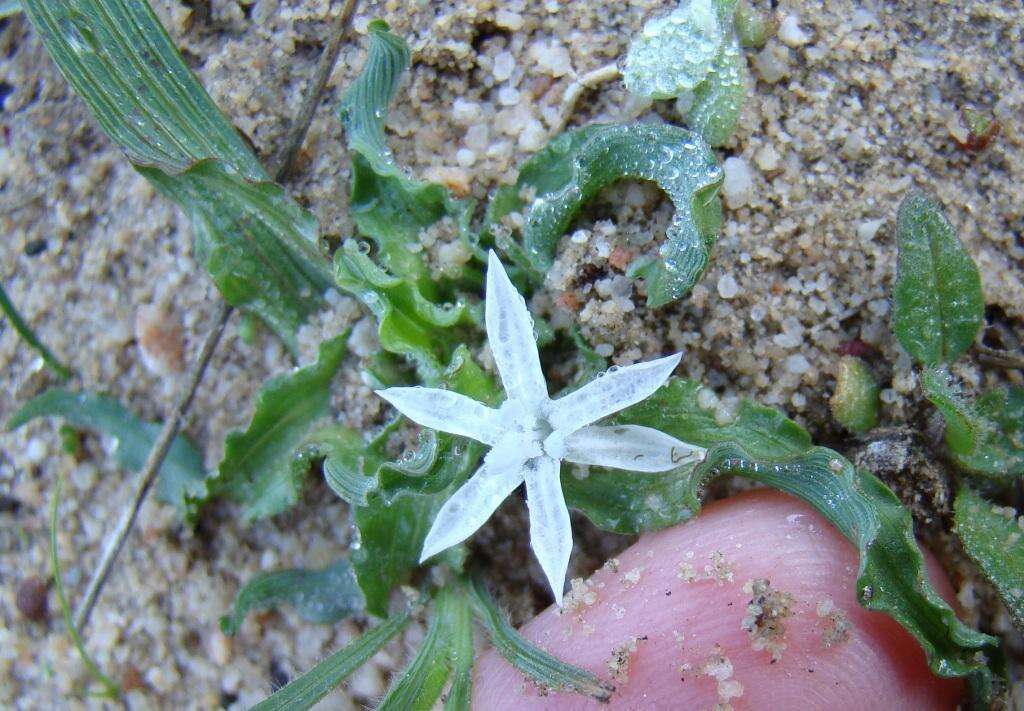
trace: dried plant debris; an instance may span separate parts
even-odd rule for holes
[[[821,635],[822,646],[826,649],[845,642],[849,639],[852,628],[852,624],[845,611],[835,605],[834,601],[828,596],[818,601],[816,608],[816,615],[826,621],[826,626]]]
[[[740,625],[750,636],[752,646],[756,651],[764,650],[770,652],[771,664],[780,661],[787,646],[785,641],[786,629],[783,620],[792,616],[795,599],[792,594],[772,588],[768,579],[759,578],[748,581],[742,589],[753,596],[747,606],[747,613]]]

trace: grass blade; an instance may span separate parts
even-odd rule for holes
[[[39,339],[20,315],[0,283],[0,309],[6,315],[12,326],[21,338],[39,353],[45,364],[62,380],[67,380],[71,375],[70,370],[57,359],[52,353]]]
[[[561,661],[530,643],[511,626],[506,618],[498,609],[479,576],[474,576],[470,584],[470,597],[475,613],[487,631],[492,644],[509,662],[540,686],[561,691],[570,691],[592,697],[603,702],[608,700],[614,690],[614,686],[589,672]]]
[[[59,562],[57,537],[58,519],[58,507],[63,484],[63,475],[58,473],[54,488],[50,509],[49,527],[50,541],[50,561],[55,590],[64,621],[74,645],[90,674],[104,689],[102,697],[117,700],[122,694],[120,687],[103,672],[87,651],[72,617],[72,612],[65,593]]]
[[[311,708],[357,669],[364,664],[392,638],[406,626],[410,619],[409,610],[394,615],[378,626],[366,632],[347,646],[326,658],[300,677],[292,681],[269,697],[253,707],[252,711],[297,711]]]

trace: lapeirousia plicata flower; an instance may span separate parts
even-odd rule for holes
[[[393,387],[377,392],[404,415],[425,427],[475,439],[491,447],[479,469],[444,503],[425,539],[420,562],[470,537],[512,491],[525,481],[529,511],[531,544],[556,598],[560,603],[572,544],[570,521],[560,482],[561,461],[645,472],[667,471],[702,458],[705,451],[652,428],[633,425],[595,425],[600,420],[646,398],[663,385],[680,361],[681,354],[610,370],[571,393],[552,401],[542,372],[531,317],[524,300],[511,283],[499,259],[491,251],[488,265],[485,308],[487,338],[508,399],[496,409],[452,391],[423,387]]]

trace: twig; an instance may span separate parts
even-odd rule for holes
[[[1010,369],[1024,370],[1024,355],[1010,351],[992,348],[984,345],[978,344],[979,361],[988,365]]]
[[[553,134],[560,133],[565,127],[574,109],[577,102],[584,91],[597,85],[617,78],[620,74],[618,67],[614,62],[605,66],[591,71],[581,76],[566,89],[559,111],[558,123],[552,129]]]
[[[187,383],[170,413],[140,473],[138,485],[128,506],[123,512],[115,530],[110,534],[97,568],[90,579],[84,598],[75,616],[74,623],[77,631],[83,631],[115,562],[137,518],[139,511],[180,428],[181,422],[192,401],[233,309],[230,304],[221,301],[215,326],[207,336]],[[358,0],[346,0],[333,31],[332,39],[322,54],[306,97],[293,123],[284,148],[278,155],[273,173],[276,181],[287,173],[310,125],[313,113],[321,97],[340,50],[340,42],[353,14]]]
[[[123,511],[117,525],[109,537],[98,566],[91,577],[84,597],[75,615],[74,623],[79,632],[87,625],[95,604],[121,549],[136,520],[142,505],[173,442],[179,431],[182,419],[191,404],[196,391],[225,328],[234,307],[221,301],[214,328],[208,335],[202,347],[198,360],[194,365],[186,386],[166,419],[162,430],[146,460],[129,504]]]
[[[327,43],[322,52],[301,106],[292,123],[284,142],[272,161],[273,173],[278,181],[287,175],[302,144],[313,119],[315,112],[337,60],[346,33],[358,0],[346,0],[331,29],[331,33]]]

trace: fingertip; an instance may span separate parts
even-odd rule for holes
[[[709,707],[724,701],[736,709],[783,708],[820,709],[955,708],[963,691],[962,682],[932,676],[920,646],[888,616],[860,608],[856,598],[857,553],[814,509],[790,497],[761,489],[708,506],[695,521],[644,537],[583,585],[576,583],[562,610],[551,607],[522,628],[523,635],[557,657],[617,682],[610,705],[563,692],[545,696],[491,649],[478,662],[473,708],[508,708],[512,698],[516,709],[664,709]],[[928,568],[940,592],[949,599],[953,590],[932,559]],[[751,609],[752,599],[763,604]]]

